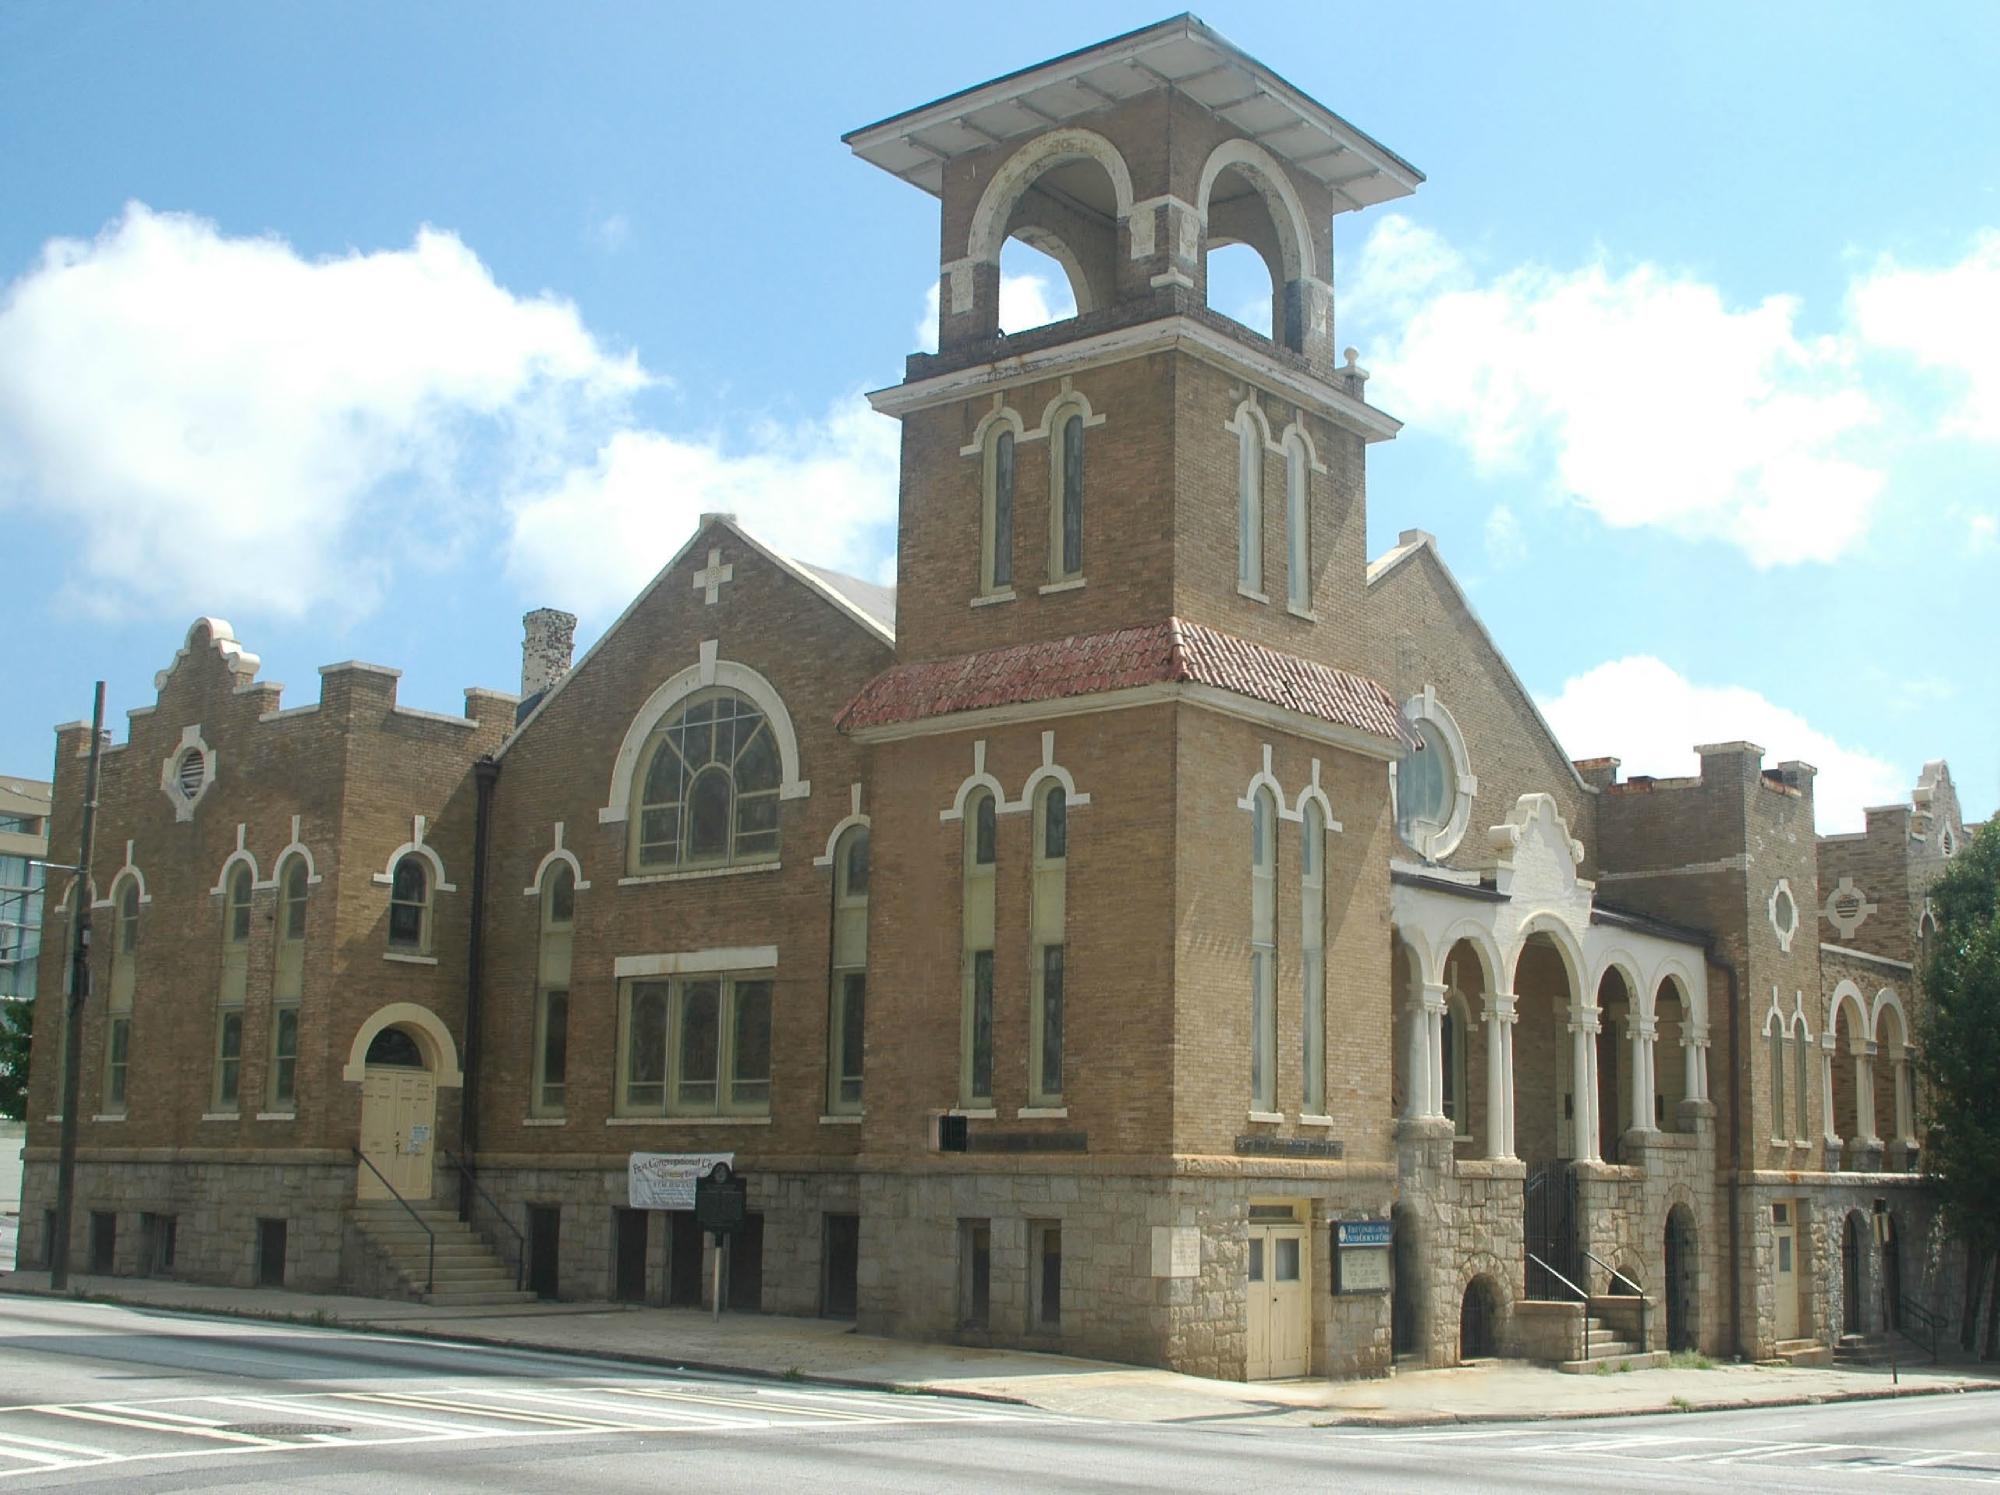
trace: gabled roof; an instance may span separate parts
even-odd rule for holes
[[[969,88],[846,134],[843,139],[859,156],[934,195],[940,195],[946,163],[1003,141],[1038,133],[1157,88],[1172,87],[1333,193],[1336,203],[1355,209],[1411,194],[1425,178],[1415,167],[1239,49],[1190,14],[1184,14]]]
[[[794,561],[794,565],[809,573],[846,599],[853,608],[873,619],[893,636],[896,612],[896,589],[892,586],[871,582],[803,561]]]
[[[1254,702],[1308,716],[1401,746],[1416,747],[1391,696],[1376,682],[1177,618],[1157,624],[1004,647],[946,659],[899,664],[877,676],[841,711],[836,724],[844,731],[891,726],[977,710],[1047,702],[1157,685],[1182,684],[1211,687]]]

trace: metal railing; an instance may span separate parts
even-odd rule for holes
[[[436,1232],[394,1187],[370,1159],[356,1146],[350,1150],[374,1175],[392,1198],[396,1200],[425,1233],[429,1242],[425,1291],[427,1296],[434,1292]]]
[[[1611,1279],[1622,1282],[1628,1286],[1638,1305],[1638,1349],[1643,1352],[1648,1348],[1648,1323],[1650,1303],[1641,1284],[1595,1255],[1587,1247],[1581,1251],[1582,1256],[1605,1271]],[[1613,1293],[1607,1296],[1625,1296]]]
[[[510,1221],[499,1205],[482,1187],[466,1163],[447,1149],[443,1149],[445,1160],[459,1173],[462,1198],[464,1189],[469,1186],[476,1199],[484,1201],[495,1217],[514,1237],[516,1244],[514,1258],[517,1291],[522,1289],[525,1278],[526,1244],[523,1232]],[[466,1223],[471,1223],[472,1210],[468,1207],[465,1211]]]
[[[1940,1331],[1946,1327],[1946,1319],[1910,1296],[1904,1295],[1897,1299],[1897,1316],[1892,1330],[1927,1352],[1934,1364],[1938,1359],[1938,1342]],[[1914,1332],[1910,1326],[1913,1321],[1923,1333]]]
[[[1533,1252],[1527,1252],[1527,1260],[1540,1268],[1555,1282],[1560,1284],[1574,1294],[1584,1310],[1581,1316],[1582,1336],[1582,1360],[1590,1359],[1590,1315],[1588,1309],[1589,1295],[1582,1289]]]

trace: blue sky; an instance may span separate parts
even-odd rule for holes
[[[11,630],[0,771],[46,774],[53,723],[88,714],[90,679],[106,677],[114,716],[143,703],[193,616],[224,615],[296,704],[316,696],[318,664],[357,656],[401,667],[407,704],[453,710],[466,683],[513,684],[522,610],[547,603],[579,611],[587,643],[708,508],[728,508],[794,554],[885,575],[893,543],[894,429],[855,397],[899,378],[937,274],[935,203],[845,152],[841,131],[1165,15],[1156,6],[1015,3],[1006,16],[954,6],[54,5],[0,7],[0,497]],[[1904,798],[1924,759],[1947,756],[1972,817],[2000,799],[1993,636],[2000,606],[2000,129],[1990,97],[2000,39],[1986,6],[1209,6],[1202,18],[1427,172],[1416,197],[1336,222],[1339,341],[1359,346],[1375,401],[1410,424],[1370,458],[1370,550],[1426,527],[1575,756],[1619,754],[1630,772],[1687,772],[1691,743],[1743,736],[1821,767],[1822,828],[1855,825],[1860,805]],[[1050,267],[1024,250],[1006,260],[1015,311],[1064,304]],[[1217,266],[1217,305],[1248,305],[1248,281]]]

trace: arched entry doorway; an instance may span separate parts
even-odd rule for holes
[[[1864,1224],[1860,1212],[1852,1211],[1845,1217],[1842,1235],[1842,1262],[1843,1298],[1842,1331],[1848,1334],[1863,1333],[1862,1273]]]
[[[1391,1301],[1392,1354],[1398,1357],[1417,1354],[1421,1348],[1419,1330],[1419,1284],[1418,1251],[1410,1212],[1400,1205],[1392,1208],[1392,1278]]]
[[[416,1003],[395,1003],[377,1010],[358,1027],[341,1077],[362,1087],[359,1149],[366,1161],[356,1161],[357,1199],[387,1198],[391,1187],[406,1200],[427,1200],[432,1196],[437,1089],[463,1086],[456,1049],[450,1033],[434,1012]]]
[[[1481,1274],[1473,1278],[1467,1287],[1462,1301],[1459,1356],[1461,1363],[1494,1357],[1497,1353],[1498,1296],[1491,1278]]]
[[[1676,1352],[1696,1349],[1698,1337],[1697,1262],[1695,1225],[1692,1213],[1685,1204],[1678,1204],[1668,1214],[1665,1233],[1665,1284],[1668,1350]]]

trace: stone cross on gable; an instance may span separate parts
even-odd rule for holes
[[[694,590],[705,592],[704,603],[711,606],[718,601],[721,587],[733,579],[733,565],[723,563],[721,548],[710,548],[708,555],[708,563],[705,568],[696,572],[693,577]]]

